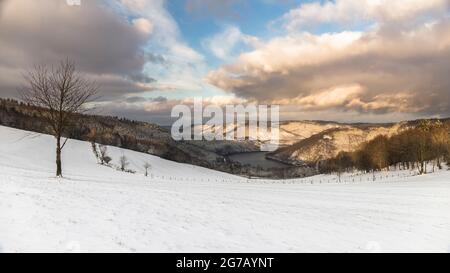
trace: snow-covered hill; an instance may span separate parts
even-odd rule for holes
[[[295,165],[314,164],[322,160],[328,159],[335,156],[342,151],[350,152],[359,148],[362,143],[369,141],[380,135],[392,136],[409,127],[411,122],[403,122],[388,124],[350,124],[322,121],[283,121],[279,123],[279,149],[270,153],[268,157],[275,160]],[[233,147],[231,154],[240,152],[253,151],[259,150],[259,146],[270,141],[273,136],[267,132],[256,130],[258,141],[229,141],[222,144],[228,147]],[[213,129],[205,125],[194,126],[199,133],[203,128],[203,134],[207,135],[212,133]],[[236,130],[244,125],[233,124],[222,128],[223,132],[231,132]],[[206,142],[202,142],[202,148],[224,154],[220,148],[212,149],[210,143]],[[248,136],[248,127],[245,127],[244,130]]]
[[[286,146],[291,145],[297,142],[329,129],[336,128],[345,128],[349,127],[348,125],[331,122],[307,121],[283,121],[279,123],[279,130],[278,141],[281,146]],[[248,136],[249,132],[248,127],[241,124],[228,124],[225,126],[218,126],[217,129],[222,131],[224,135],[238,130],[238,128],[244,128],[245,135]],[[195,133],[201,131],[203,136],[214,134],[212,126],[202,125],[197,125],[191,130]],[[273,136],[267,131],[256,130],[257,135],[253,136],[260,142],[265,143],[270,141]]]
[[[110,147],[109,152],[116,165],[122,153],[127,156],[136,174],[124,173],[98,164],[89,142],[69,141],[63,153],[64,180],[54,178],[54,140],[51,136],[33,134],[0,126],[0,251],[8,252],[25,251],[90,251],[212,252],[227,251],[252,252],[287,252],[310,251],[330,252],[405,251],[450,251],[450,172],[446,171],[428,175],[410,177],[408,172],[377,174],[377,182],[371,182],[371,176],[344,176],[340,185],[332,175],[284,181],[250,180],[198,167],[171,162],[149,155]],[[153,178],[143,176],[143,162],[151,163]]]
[[[390,137],[397,134],[407,126],[401,123],[385,126],[357,126],[349,125],[328,129],[304,139],[287,147],[283,147],[272,153],[269,157],[285,162],[289,162],[295,164],[305,162],[314,163],[318,161],[328,159],[334,157],[341,151],[350,152],[357,150],[360,146],[360,145],[373,139],[378,136],[382,135]]]

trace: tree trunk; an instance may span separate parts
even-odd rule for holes
[[[421,160],[418,164],[419,173],[420,175],[424,174],[424,162]]]
[[[61,154],[61,137],[57,137],[56,157],[56,168],[57,166],[56,175],[58,177],[62,177],[62,171]]]

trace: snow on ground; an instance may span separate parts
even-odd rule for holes
[[[450,252],[450,172],[444,171],[424,176],[411,176],[406,172],[379,174],[375,182],[371,182],[371,176],[343,176],[343,183],[336,183],[334,176],[319,176],[311,178],[283,181],[249,180],[198,167],[166,161],[157,157],[112,147],[108,149],[116,164],[123,153],[128,157],[136,174],[123,173],[97,164],[89,143],[70,140],[63,153],[65,179],[54,179],[54,140],[51,136],[37,135],[0,126],[0,252],[65,252],[69,251],[170,252],[366,252],[418,251]],[[143,161],[148,161],[152,166],[153,178],[143,176]]]

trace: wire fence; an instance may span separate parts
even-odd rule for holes
[[[321,175],[301,178],[287,179],[272,179],[252,177],[248,178],[241,177],[235,178],[222,178],[218,177],[216,178],[179,176],[161,175],[154,174],[152,173],[148,175],[148,181],[156,181],[193,182],[233,183],[268,183],[291,184],[308,184],[312,185],[317,184],[345,184],[368,183],[372,182],[381,183],[393,183],[402,181],[406,178],[409,178],[418,175],[418,172],[409,170],[411,171],[380,172],[370,173],[358,173],[338,175]]]

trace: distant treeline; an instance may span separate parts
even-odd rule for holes
[[[361,145],[361,146],[356,152],[341,152],[335,157],[321,163],[319,167],[322,173],[340,173],[346,171],[358,170],[369,172],[387,170],[392,167],[396,169],[417,169],[419,174],[427,173],[427,165],[432,164],[432,172],[437,168],[442,168],[442,162],[449,162],[450,154],[450,125],[437,120],[422,120],[415,127],[407,129],[398,134],[391,137],[383,136],[378,136],[372,140]]]

